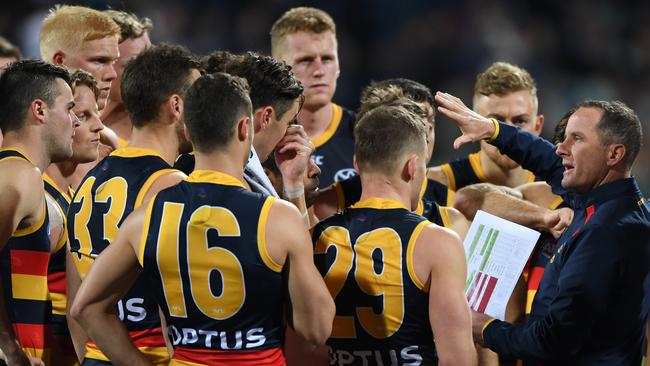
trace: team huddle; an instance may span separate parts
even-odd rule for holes
[[[0,37],[0,272],[0,365],[518,365],[641,365],[645,355],[650,292],[650,208],[631,173],[642,139],[641,123],[633,110],[620,101],[583,100],[556,124],[552,143],[540,137],[545,118],[538,112],[537,85],[526,69],[498,61],[477,76],[471,109],[456,97],[402,77],[371,82],[363,91],[356,113],[332,102],[339,71],[335,22],[325,11],[306,7],[289,9],[270,29],[272,55],[218,51],[199,57],[180,45],[150,43],[151,20],[125,12],[64,5],[53,8],[43,21],[40,36],[41,60],[23,60],[16,47]],[[469,309],[465,294],[467,266],[462,243],[478,209],[542,232],[507,306],[504,321]],[[464,158],[431,168],[437,114],[450,118],[461,132],[453,147],[480,141],[480,149]]]

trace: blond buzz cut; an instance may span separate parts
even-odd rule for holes
[[[287,35],[302,31],[305,32],[319,34],[330,31],[336,36],[336,26],[334,21],[330,15],[324,11],[316,8],[308,7],[297,7],[289,10],[282,15],[273,25],[270,32],[271,40],[272,55],[277,58],[284,45]]]
[[[113,36],[120,38],[121,29],[109,15],[93,9],[81,6],[57,5],[51,10],[44,20],[40,32],[40,46],[41,58],[47,62],[51,62],[56,52],[61,51],[68,53],[74,53],[83,47],[86,42]]]
[[[512,93],[524,90],[529,91],[536,105],[537,101],[537,90],[536,83],[528,71],[515,65],[505,62],[495,62],[482,73],[478,75],[474,89],[474,99],[482,95],[487,96],[493,95],[502,96]]]

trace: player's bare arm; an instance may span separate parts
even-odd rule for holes
[[[475,184],[463,188],[456,192],[454,199],[454,207],[460,211],[467,217],[472,220],[477,210],[482,210],[516,223],[529,227],[550,232],[556,237],[570,224],[572,216],[570,209],[550,210],[546,208],[524,200],[517,198],[505,193],[495,186],[490,184]]]
[[[42,219],[44,201],[43,184],[40,171],[28,162],[16,159],[10,159],[1,163],[0,168],[3,172],[12,172],[12,174],[0,174],[0,218],[0,250],[4,249],[12,234],[18,229],[32,226]],[[7,365],[43,365],[42,361],[26,355],[21,348],[18,342],[7,313],[4,297],[0,296],[0,349],[5,353]],[[0,283],[0,292],[3,287]]]
[[[114,365],[134,366],[139,365],[151,365],[150,361],[135,347],[124,325],[120,320],[115,310],[117,302],[125,295],[137,278],[141,271],[136,252],[139,248],[143,222],[146,205],[136,210],[124,221],[116,238],[97,258],[82,282],[70,311],[72,317],[82,325],[92,339],[102,350]]]
[[[335,313],[335,305],[321,275],[316,268],[314,264],[312,244],[308,232],[301,223],[302,219],[297,209],[288,203],[278,200],[272,205],[266,230],[266,241],[270,256],[279,264],[283,264],[288,267],[288,287],[292,310],[290,322],[297,334],[309,342],[318,345],[323,344],[331,333],[332,323]]]
[[[88,338],[87,334],[80,324],[70,315],[70,311],[77,292],[81,284],[81,277],[74,262],[76,260],[77,260],[71,252],[68,245],[66,256],[66,288],[67,304],[66,317],[70,334],[77,358],[81,361],[84,357],[86,352],[85,345]]]
[[[470,312],[465,296],[464,288],[466,276],[466,268],[465,255],[458,235],[444,228],[432,224],[424,228],[416,242],[413,256],[414,260],[415,274],[429,290],[429,314],[432,330],[435,335],[436,350],[438,354],[440,365],[476,365],[476,354],[472,338]]]
[[[441,166],[437,166],[435,167],[431,167],[427,168],[427,178],[430,179],[434,180],[446,186],[449,186],[449,178]]]

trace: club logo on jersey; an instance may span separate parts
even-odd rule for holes
[[[312,161],[319,166],[322,166],[324,162],[324,156],[322,155],[315,155],[315,154],[311,156]]]
[[[392,349],[388,350],[329,350],[329,365],[334,366],[342,366],[357,363],[361,361],[365,365],[371,364],[382,365],[394,365],[417,366],[422,364],[423,359],[419,352],[417,344],[411,346],[405,347],[401,350],[396,350]]]
[[[334,181],[338,182],[341,181],[348,179],[358,174],[357,173],[353,168],[345,168],[347,169],[342,169],[337,171],[334,176]]]

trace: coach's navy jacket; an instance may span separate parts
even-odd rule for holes
[[[555,193],[561,195],[575,212],[572,224],[559,239],[557,251],[547,266],[533,303],[531,316],[525,324],[515,325],[496,320],[488,324],[483,333],[485,344],[491,349],[504,356],[525,359],[527,364],[570,365],[640,365],[647,317],[649,308],[648,297],[650,290],[650,213],[648,204],[643,198],[633,177],[606,184],[582,195],[568,192],[560,186],[564,169],[553,144],[501,122],[498,137],[491,143],[526,168],[549,183]]]

